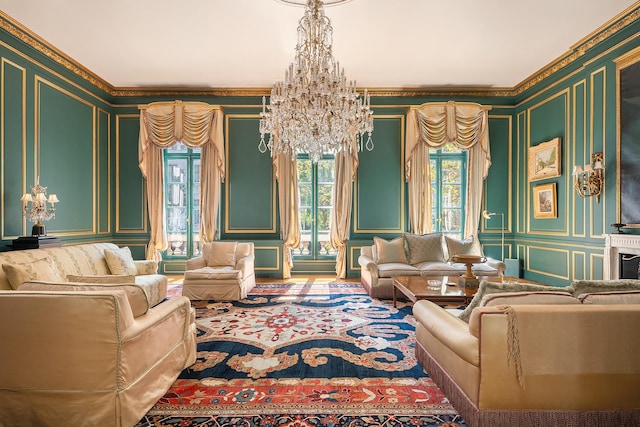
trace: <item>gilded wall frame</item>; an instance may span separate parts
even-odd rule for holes
[[[529,182],[560,176],[561,174],[561,161],[560,138],[558,137],[549,141],[543,142],[535,146],[529,148],[528,155],[528,174]]]
[[[557,200],[556,183],[550,183],[548,184],[538,185],[533,188],[533,196],[534,218],[542,219],[551,218],[557,218]]]

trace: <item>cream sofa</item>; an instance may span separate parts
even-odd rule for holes
[[[481,247],[476,238],[470,237],[462,241],[445,236],[440,233],[434,233],[420,236],[409,233],[390,241],[375,237],[373,246],[362,246],[359,259],[361,283],[370,295],[375,298],[392,298],[393,294],[392,277],[397,276],[459,276],[465,273],[467,267],[461,263],[454,263],[449,261],[453,255],[483,255]],[[474,275],[490,277],[503,276],[506,265],[501,261],[486,257],[486,263],[473,264]]]
[[[21,265],[30,270],[32,280],[67,281],[68,276],[83,276],[88,280],[95,279],[109,283],[110,277],[115,281],[121,282],[127,278],[120,274],[112,274],[105,258],[105,250],[118,251],[118,246],[112,243],[104,242],[49,248],[32,249],[18,251],[0,252],[0,264]],[[151,305],[157,304],[166,297],[167,285],[167,277],[157,273],[158,265],[157,261],[141,260],[134,260],[136,274],[129,281],[140,286],[146,293]],[[3,268],[0,268],[0,290],[9,290],[13,289]],[[46,267],[51,266],[54,274],[49,273],[40,276],[35,267],[40,264]],[[76,277],[75,281],[81,278]]]
[[[166,300],[135,317],[132,307],[143,308],[148,301],[141,289],[135,285],[124,285],[115,290],[109,285],[91,285],[104,290],[61,291],[54,284],[41,282],[25,282],[18,290],[0,291],[0,361],[0,426],[52,426],[134,426],[166,392],[182,370],[194,364],[196,352],[194,312],[187,298],[182,296]],[[138,293],[127,291],[123,287],[136,288]],[[37,291],[21,289],[42,289]]]
[[[249,291],[255,287],[254,254],[254,242],[213,241],[205,243],[202,247],[202,255],[187,260],[183,283],[183,295],[193,300],[205,300],[230,301],[246,298]]]
[[[589,293],[574,296],[575,289],[568,287],[554,291],[498,293],[483,296],[484,303],[472,310],[468,324],[430,301],[418,301],[413,308],[416,324],[416,357],[459,412],[470,427],[489,426],[587,426],[640,425],[640,340],[636,338],[640,325],[640,291],[631,290]]]

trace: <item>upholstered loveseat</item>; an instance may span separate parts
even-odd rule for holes
[[[106,283],[127,283],[139,285],[144,291],[151,305],[157,304],[166,297],[167,285],[167,277],[157,273],[158,265],[157,261],[141,260],[133,260],[128,247],[120,248],[111,242],[94,243],[50,248],[33,249],[18,251],[0,252],[0,290],[18,289],[21,282],[29,280],[41,280],[55,282],[65,282],[90,281]]]
[[[360,266],[361,283],[371,296],[377,298],[391,298],[393,294],[392,277],[397,276],[417,275],[424,276],[459,276],[465,273],[466,265],[449,261],[453,255],[483,255],[481,246],[475,237],[470,237],[462,241],[446,236],[441,233],[435,233],[424,235],[406,234],[390,241],[374,236],[374,244],[370,246],[362,246],[358,261]],[[490,277],[500,276],[504,274],[505,264],[500,261],[487,257],[485,263],[474,264],[473,271],[475,275]]]
[[[119,427],[135,425],[166,392],[182,370],[195,363],[196,346],[195,339],[196,330],[194,312],[187,297],[175,297],[149,308],[145,293],[136,285],[112,286],[106,284],[89,286],[96,290],[60,290],[57,283],[37,282],[24,282],[18,290],[0,290],[0,362],[0,426],[112,426]],[[64,288],[72,285],[60,284]]]
[[[640,340],[636,337],[640,326],[640,292],[625,284],[599,282],[596,288],[585,282],[579,282],[565,288],[546,287],[537,290],[533,287],[509,289],[509,285],[492,284],[493,293],[485,292],[485,281],[479,287],[480,294],[469,314],[468,323],[430,301],[418,301],[413,308],[416,324],[416,357],[470,426],[581,426],[640,425]]]

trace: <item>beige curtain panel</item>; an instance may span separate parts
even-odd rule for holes
[[[427,103],[410,109],[407,118],[407,129],[405,155],[405,177],[409,185],[409,209],[412,232],[419,234],[432,232],[429,148],[440,148],[450,142],[462,150],[469,150],[466,203],[465,209],[466,217],[463,236],[476,235],[480,218],[483,184],[491,164],[488,129],[488,113],[489,107],[474,103],[458,103],[450,101],[445,103]]]
[[[287,153],[279,153],[274,150],[273,161],[274,175],[278,183],[279,205],[281,236],[283,243],[283,278],[290,278],[293,265],[292,249],[299,247],[301,234],[299,218],[299,201],[297,171],[297,160]]]
[[[335,159],[335,171],[333,201],[333,208],[331,211],[330,234],[330,242],[332,247],[337,250],[335,270],[337,279],[346,278],[347,262],[347,251],[346,242],[349,236],[353,196],[353,184],[359,162],[357,149],[350,152],[342,151],[336,154]]]
[[[215,239],[220,195],[220,186],[225,176],[223,121],[223,112],[221,107],[199,102],[190,102],[174,101],[172,102],[158,102],[140,106],[139,167],[146,182],[150,229],[150,240],[147,252],[147,259],[160,259],[160,252],[166,250],[168,245],[165,227],[163,150],[180,141],[190,147],[201,147],[200,234],[202,244]]]

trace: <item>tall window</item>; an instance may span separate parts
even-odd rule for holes
[[[200,148],[192,149],[181,143],[177,143],[164,151],[165,171],[165,189],[166,229],[169,243],[169,247],[164,255],[164,259],[189,258],[200,254],[200,214],[199,209],[200,187]]]
[[[432,197],[432,226],[433,230],[462,239],[465,220],[466,185],[467,151],[460,150],[454,144],[447,144],[439,150],[431,149],[429,154],[430,158]]]
[[[303,259],[326,259],[335,258],[337,252],[330,245],[330,221],[333,198],[335,163],[333,156],[325,156],[315,164],[305,155],[299,155],[297,162],[299,198],[300,199],[299,208],[301,231],[301,242],[298,248],[293,251],[294,258]]]

